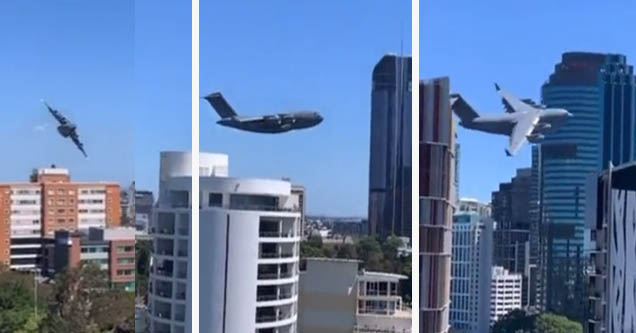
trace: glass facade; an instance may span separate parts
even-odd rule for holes
[[[392,234],[405,237],[411,237],[411,77],[411,58],[392,55],[386,55],[378,62],[373,71],[373,82],[371,108],[371,133],[369,185],[369,229],[372,234],[378,234],[384,237]]]

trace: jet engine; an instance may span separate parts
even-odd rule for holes
[[[533,143],[537,143],[541,140],[545,138],[545,136],[541,134],[532,134],[527,136],[528,142]]]
[[[552,128],[552,125],[549,123],[538,123],[535,127],[535,131],[538,131],[547,130]]]

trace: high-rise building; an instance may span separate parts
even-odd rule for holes
[[[493,245],[493,220],[486,216],[481,216],[476,212],[460,212],[453,217],[452,235],[451,288],[450,321],[453,332],[475,333],[488,332],[490,315],[490,289]]]
[[[293,205],[291,183],[283,180],[251,179],[230,178],[225,175],[213,174],[199,178],[201,205],[199,212],[200,222],[200,232],[203,238],[200,242],[200,253],[205,253],[200,262],[200,281],[206,281],[200,285],[200,318],[199,327],[202,332],[268,332],[297,333],[299,253],[301,236],[299,207]],[[200,160],[204,163],[208,156],[216,155],[200,153]]]
[[[411,237],[411,97],[411,57],[404,57],[393,55],[384,55],[374,68],[372,79],[369,186],[369,201],[368,208],[369,230],[372,234],[378,234],[384,237],[394,234],[398,236]]]
[[[523,284],[523,306],[532,306],[531,291],[530,283],[534,281],[533,277],[525,275],[533,273],[531,269],[532,262],[530,255],[530,201],[532,168],[517,169],[515,177],[509,183],[500,183],[498,191],[492,192],[492,211],[496,226],[494,233],[494,265],[503,267],[513,273],[519,273],[524,275]]]
[[[636,161],[603,171],[598,177],[591,178],[587,189],[586,218],[595,246],[590,255],[591,265],[588,276],[589,289],[587,301],[589,305],[585,325],[586,332],[591,333],[611,332],[622,333],[633,332],[636,325],[636,256],[634,252],[636,245]]]
[[[304,230],[306,214],[306,190],[304,186],[292,184],[291,195],[292,205],[295,210],[299,211],[301,215],[300,220],[301,238],[304,234]]]
[[[419,189],[420,206],[419,227],[420,247],[419,251],[420,259],[420,332],[433,333],[444,333],[449,331],[450,280],[452,235],[451,228],[456,199],[455,182],[455,146],[456,129],[450,107],[448,77],[422,81],[419,86],[420,100],[419,148],[420,152]]]
[[[111,182],[72,182],[68,169],[52,167],[33,170],[29,182],[0,183],[0,248],[0,263],[17,270],[41,270],[44,236],[52,237],[57,230],[73,231],[80,230],[87,230],[91,227],[102,228],[119,226],[121,222],[120,189],[118,184]]]
[[[148,319],[151,332],[181,333],[186,332],[191,332],[191,298],[192,294],[191,285],[192,262],[191,249],[191,190],[192,186],[191,153],[173,152],[162,152],[160,158],[159,196],[151,221],[150,234],[152,241],[152,254],[148,293]],[[223,166],[223,161],[227,171],[227,156],[220,156],[214,161]]]
[[[587,251],[592,245],[584,225],[585,184],[588,177],[607,165],[610,160],[616,163],[625,162],[634,158],[634,121],[636,113],[633,97],[635,89],[633,71],[623,55],[576,52],[564,53],[561,63],[557,64],[554,72],[542,88],[542,102],[549,107],[563,107],[575,115],[554,133],[548,134],[541,145],[575,145],[565,156],[552,156],[549,161],[540,161],[541,167],[541,191],[539,215],[545,257],[540,264],[543,278],[542,301],[548,310],[582,319],[584,315],[584,306],[585,283],[584,274]]]
[[[493,326],[497,321],[510,312],[522,308],[522,274],[512,273],[500,266],[492,266],[491,288],[490,311],[490,322]]]

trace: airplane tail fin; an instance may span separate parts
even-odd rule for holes
[[[450,94],[451,102],[451,108],[459,118],[460,118],[462,122],[469,122],[478,117],[480,115],[465,101],[461,95],[457,94]]]
[[[237,114],[225,99],[220,92],[214,92],[204,97],[206,99],[219,115],[222,118],[232,118],[238,115]]]

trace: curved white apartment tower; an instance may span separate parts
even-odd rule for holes
[[[153,213],[153,217],[150,229],[150,235],[152,239],[152,263],[150,272],[148,300],[148,315],[151,333],[174,333],[191,332],[191,244],[190,240],[191,232],[191,188],[192,184],[191,165],[191,153],[177,152],[161,152],[159,199]],[[227,176],[228,156],[219,154],[202,154],[200,161],[202,174],[221,176]]]
[[[200,238],[200,331],[226,333],[236,332],[277,333],[296,333],[299,270],[300,214],[294,207],[291,198],[291,185],[288,181],[243,179],[209,176],[200,176],[200,183]]]

